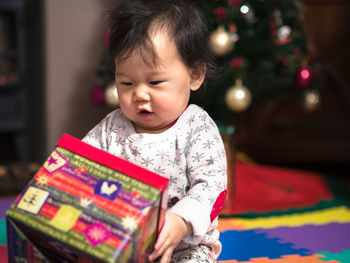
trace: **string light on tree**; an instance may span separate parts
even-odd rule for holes
[[[235,85],[228,89],[227,93],[226,94],[226,104],[228,108],[236,112],[242,112],[244,111],[250,106],[251,102],[251,94],[249,90],[244,85],[243,87],[242,81],[241,79],[237,79],[235,83]]]
[[[254,14],[254,12],[252,8],[247,4],[245,4],[240,7],[240,12],[243,17],[250,23],[255,23],[257,20]]]
[[[258,0],[198,0],[193,2],[201,10],[207,19],[209,29],[212,30],[210,36],[210,44],[213,52],[217,57],[217,62],[220,69],[220,78],[212,82],[208,82],[207,96],[201,101],[201,105],[205,108],[215,120],[224,122],[231,121],[235,114],[257,104],[276,99],[287,92],[294,94],[293,89],[297,92],[302,93],[301,104],[310,110],[320,103],[319,95],[311,92],[313,90],[321,91],[323,82],[321,70],[317,71],[310,57],[309,46],[306,40],[306,32],[303,25],[303,19],[299,1],[291,0],[276,1]],[[103,40],[104,51],[96,72],[96,80],[91,93],[91,99],[94,104],[102,106],[117,107],[118,103],[117,95],[114,88],[108,89],[109,83],[113,82],[112,76],[106,71],[108,54],[107,45],[109,36],[107,32]],[[239,78],[250,81],[244,82],[245,87],[238,80],[236,84],[232,81]],[[226,97],[226,103],[221,100]]]
[[[277,31],[277,35],[276,44],[281,45],[282,45],[286,44],[291,41],[291,28],[289,26],[285,25],[279,27]]]
[[[240,9],[240,12],[245,15],[249,13],[250,9],[247,5],[242,5]]]
[[[304,99],[304,108],[308,111],[313,111],[319,108],[321,101],[319,92],[315,90],[309,90],[305,92]]]
[[[272,31],[272,35],[275,39],[274,42],[278,45],[283,45],[289,43],[291,40],[291,36],[292,30],[290,26],[286,25],[283,24],[282,17],[280,10],[275,10],[273,11],[274,23],[271,24],[270,27]]]

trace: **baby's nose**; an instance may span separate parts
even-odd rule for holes
[[[135,88],[134,97],[136,101],[146,101],[150,100],[150,96],[148,90],[148,88],[147,87],[143,85],[140,85]]]

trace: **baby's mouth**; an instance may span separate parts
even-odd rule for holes
[[[153,112],[143,109],[142,109],[138,111],[138,114],[144,117],[145,117],[149,116],[153,114]]]

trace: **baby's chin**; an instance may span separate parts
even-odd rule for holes
[[[138,133],[158,134],[159,134],[169,129],[173,124],[173,123],[166,125],[155,127],[157,126],[138,125],[140,124],[133,123],[135,131]]]

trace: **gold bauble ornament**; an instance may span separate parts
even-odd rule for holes
[[[106,87],[104,95],[105,101],[107,105],[114,108],[115,107],[119,107],[119,101],[116,86],[117,85],[113,82]]]
[[[250,91],[246,87],[242,85],[242,81],[240,79],[236,80],[235,85],[233,86],[227,91],[226,96],[226,104],[228,108],[236,112],[242,112],[246,110],[250,105],[251,101],[251,95]]]
[[[320,95],[318,91],[310,90],[312,91],[307,91],[304,96],[304,106],[306,110],[311,112],[312,111],[316,110],[320,105],[321,102]]]
[[[234,46],[236,40],[234,35],[232,35],[228,32],[227,32],[223,26],[220,26],[219,28],[210,35],[210,45],[212,50],[216,55],[221,56],[227,54],[231,51],[233,50]]]

